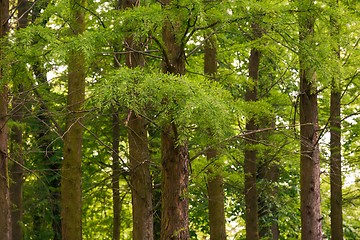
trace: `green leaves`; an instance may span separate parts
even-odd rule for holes
[[[102,79],[100,84],[93,91],[95,96],[93,96],[99,107],[109,107],[113,104],[124,106],[143,116],[159,125],[169,121],[175,121],[181,130],[182,135],[190,135],[195,130],[199,130],[199,134],[205,133],[209,128],[214,136],[223,137],[230,133],[233,101],[230,93],[221,87],[218,83],[205,80],[203,77],[193,78],[164,74],[154,71],[148,72],[141,69],[133,69],[124,68],[112,72]]]

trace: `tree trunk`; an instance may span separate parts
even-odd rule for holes
[[[113,240],[120,240],[121,218],[121,210],[120,187],[120,169],[119,154],[120,132],[120,123],[119,114],[116,108],[114,106],[112,116],[112,126],[113,124],[112,133],[112,172],[112,181],[113,203]]]
[[[130,172],[131,176],[132,204],[133,226],[133,240],[153,239],[152,187],[152,183],[150,171],[150,155],[148,141],[147,121],[136,113],[130,110],[127,126],[129,145]],[[134,51],[138,50],[141,51],[141,44],[135,42],[132,36],[128,36],[125,40],[126,58],[126,66],[130,68],[140,67],[144,67],[145,61],[143,54]],[[123,2],[123,9],[132,8],[139,6],[140,1],[133,1],[129,0]]]
[[[7,124],[8,92],[7,86],[4,81],[0,81],[0,235],[0,239],[5,240],[12,240],[11,227],[11,218],[10,205],[8,170],[8,148],[7,143],[8,141]],[[9,0],[0,0],[0,39],[6,36],[8,30],[9,4]],[[3,57],[3,50],[1,45],[0,48],[0,61]],[[2,80],[3,76],[3,70],[4,69],[0,68],[0,80]]]
[[[217,171],[214,174],[214,168],[210,165],[208,173],[209,173],[208,180],[208,202],[209,216],[210,236],[210,240],[226,240],[225,213],[225,208],[224,204],[225,198],[224,194],[223,179],[221,172]],[[215,79],[215,75],[217,71],[217,61],[216,57],[217,51],[215,38],[211,37],[205,44],[204,51],[204,72],[207,77]],[[218,154],[216,149],[211,148],[207,153],[207,158],[209,162],[213,161],[217,158]]]
[[[341,89],[340,70],[339,68],[335,70],[334,78],[332,80],[332,84],[330,104],[330,150],[331,154],[330,159],[330,167],[331,203],[331,211],[330,215],[331,219],[331,238],[334,240],[339,240],[343,239],[343,230],[342,207],[342,186],[341,153]],[[340,67],[340,52],[339,39],[340,35],[339,28],[339,24],[337,20],[333,15],[330,19],[331,25],[331,37],[336,40],[336,46],[334,50],[335,61],[336,61]],[[338,0],[334,0],[334,8],[338,9]]]
[[[161,231],[161,240],[182,240],[189,239],[188,204],[188,199],[187,195],[188,189],[189,173],[188,169],[189,161],[187,142],[179,142],[179,137],[176,124],[172,123],[171,115],[167,124],[163,125],[161,136],[162,180],[162,208]],[[168,18],[164,20],[162,32],[162,36],[164,44],[164,50],[163,73],[183,75],[185,72],[185,54],[183,44],[179,42],[177,34],[181,33],[180,22],[171,22]],[[172,0],[166,0],[162,2],[169,7]]]
[[[162,219],[161,240],[185,240],[189,239],[188,220],[188,198],[187,193],[189,176],[188,167],[189,160],[187,144],[177,144],[178,136],[175,124],[170,124],[164,128],[161,135],[162,167]]]
[[[153,239],[153,228],[152,205],[152,190],[151,177],[149,169],[150,165],[150,156],[148,147],[147,128],[147,122],[139,116],[136,116],[134,112],[131,112],[128,124],[129,149],[131,172],[132,201],[133,203],[133,239],[136,240],[149,239],[149,240]]]
[[[82,229],[81,225],[82,221],[81,186],[82,171],[81,173],[82,146],[83,128],[82,124],[83,112],[83,108],[85,97],[85,60],[84,55],[80,50],[72,49],[69,51],[68,70],[68,88],[67,107],[68,113],[66,123],[66,129],[64,139],[64,156],[62,168],[61,189],[61,197],[62,237],[65,240],[78,240],[82,239]],[[71,11],[70,25],[74,35],[76,36],[82,33],[85,27],[84,19],[83,6],[85,6],[85,0],[72,0],[69,7]]]
[[[312,0],[303,0],[299,2],[299,32],[300,48],[299,52],[300,70],[300,120],[301,154],[300,171],[301,203],[301,214],[302,240],[317,240],[322,239],[322,233],[320,207],[320,155],[318,143],[319,138],[317,94],[316,83],[316,75],[314,67],[307,51],[315,51],[313,39],[315,17],[313,12],[314,4]]]
[[[211,167],[209,167],[208,176],[208,202],[209,216],[210,236],[210,240],[226,240],[226,231],[225,222],[226,224],[225,215],[225,209],[224,204],[225,198],[224,193],[223,178],[222,174],[218,173],[218,172],[214,174],[214,169]],[[208,161],[213,161],[219,155],[215,149],[209,149],[206,154]]]
[[[257,126],[254,119],[250,118],[247,122],[246,129],[249,133],[246,143],[244,164],[245,186],[245,203],[246,211],[245,215],[246,229],[246,239],[251,240],[255,240],[259,239],[258,214],[258,196],[256,183],[257,167],[257,156],[255,148],[256,144],[256,137],[255,133],[251,133],[257,129]],[[250,102],[257,101],[258,95],[259,66],[260,62],[260,51],[252,47],[249,60],[249,80],[250,82],[247,88],[245,96],[245,100]],[[261,38],[261,32],[259,26],[253,22],[252,27],[253,35],[254,39]]]

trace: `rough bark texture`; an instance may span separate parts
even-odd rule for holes
[[[61,197],[62,237],[65,240],[78,240],[82,239],[81,216],[82,216],[81,191],[81,180],[82,176],[81,169],[83,128],[82,125],[84,98],[85,100],[85,70],[84,66],[85,62],[84,55],[80,50],[73,49],[69,51],[68,59],[68,86],[67,107],[68,113],[66,123],[66,129],[64,139],[64,156],[62,168],[61,191]],[[70,25],[74,35],[80,35],[84,30],[84,21],[83,6],[85,6],[85,0],[70,0],[71,18]]]
[[[256,151],[254,148],[256,144],[256,136],[254,133],[248,135],[247,142],[247,146],[245,150],[244,168],[245,180],[245,201],[246,211],[245,215],[246,227],[246,239],[250,240],[254,240],[259,239],[258,214],[258,196],[256,183],[257,167],[257,156]],[[249,60],[249,79],[251,82],[247,88],[245,96],[245,101],[257,101],[258,95],[259,66],[260,62],[260,51],[252,47]],[[249,119],[246,125],[246,129],[248,132],[252,132],[258,128],[254,120],[255,119]],[[252,25],[253,34],[255,39],[261,37],[261,33],[258,25],[254,23]]]
[[[334,240],[339,240],[343,239],[343,228],[342,205],[342,172],[341,167],[342,163],[341,158],[341,82],[339,74],[340,70],[336,69],[335,76],[332,81],[332,85],[330,105],[330,150],[331,154],[330,159],[330,175],[331,197],[330,201],[331,203],[331,211],[330,215],[331,221],[331,238]],[[331,16],[330,20],[331,26],[331,35],[334,40],[336,40],[336,46],[334,50],[335,59],[340,66],[340,52],[339,39],[340,35],[339,28],[339,24],[335,16]],[[338,0],[334,0],[334,8],[338,8]]]
[[[223,182],[223,178],[222,174],[217,170],[214,174],[214,169],[210,165],[208,173],[209,173],[208,180],[208,202],[209,216],[210,236],[210,240],[226,240],[225,215],[225,209],[224,202],[225,200]],[[211,37],[205,44],[204,51],[204,72],[207,77],[215,79],[215,75],[217,71],[217,61],[216,57],[217,51],[215,38]],[[207,158],[209,162],[214,161],[217,157],[217,153],[216,149],[210,149],[207,153]]]
[[[174,124],[170,124],[163,129],[161,137],[162,165],[162,219],[161,240],[182,240],[189,239],[188,220],[188,198],[187,194],[188,182],[188,174],[189,176],[188,165],[189,161],[187,145],[177,143],[178,135],[176,127]]]
[[[147,239],[152,240],[154,235],[153,230],[152,196],[152,183],[150,171],[150,155],[148,141],[147,121],[143,118],[130,110],[129,115],[129,120],[127,124],[128,137],[129,141],[129,151],[131,183],[133,220],[133,239],[138,240]],[[140,44],[135,42],[132,36],[128,36],[125,41],[126,57],[126,66],[130,68],[139,67],[143,67],[145,63],[144,55],[136,51],[142,51]],[[139,5],[139,1],[128,0],[123,2],[123,9],[136,7]]]
[[[189,160],[187,142],[178,142],[179,138],[176,125],[170,121],[163,127],[161,135],[162,169],[162,208],[161,231],[161,240],[178,240],[189,239],[188,204],[188,197],[187,197],[189,174],[188,168]],[[182,75],[185,73],[185,55],[182,43],[180,43],[177,36],[180,32],[180,22],[172,22],[168,19],[165,19],[162,31],[162,36],[164,44],[164,51],[163,72],[166,73]],[[163,5],[169,5],[171,0],[166,0]]]
[[[4,240],[8,240],[12,239],[11,228],[10,198],[9,194],[8,175],[8,149],[7,147],[8,135],[6,123],[7,123],[8,91],[6,84],[2,81],[0,81],[0,239]],[[0,38],[4,37],[7,33],[8,29],[9,5],[9,0],[0,0]],[[3,50],[0,45],[0,61],[3,56]],[[3,69],[0,68],[0,80],[2,80],[3,74]]]
[[[307,51],[314,50],[314,43],[312,39],[314,32],[314,25],[315,17],[313,11],[313,0],[304,0],[299,2],[299,30],[300,50],[299,54],[300,68],[300,122],[301,152],[300,175],[301,199],[301,224],[302,230],[301,235],[303,240],[317,240],[322,239],[322,233],[320,207],[320,153],[318,143],[319,138],[318,115],[318,109],[316,83],[316,75],[314,67]]]
[[[150,156],[148,147],[147,128],[147,122],[142,118],[134,113],[130,113],[131,115],[128,124],[129,149],[131,172],[132,201],[133,205],[133,239],[136,240],[149,239],[149,240],[153,239],[153,228],[152,205],[152,190],[151,177],[149,169],[150,165]]]

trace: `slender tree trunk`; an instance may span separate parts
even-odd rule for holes
[[[113,203],[113,240],[120,240],[121,218],[121,210],[120,187],[120,169],[119,154],[120,132],[120,124],[119,113],[114,106],[112,116],[112,126],[113,124],[112,133],[112,150],[113,148],[112,157],[112,181]]]
[[[8,170],[8,148],[7,144],[8,140],[7,125],[8,115],[7,117],[8,99],[8,90],[6,85],[4,81],[0,81],[0,239],[7,240],[12,240],[11,227],[11,218],[10,205]],[[0,39],[6,36],[8,30],[9,4],[9,0],[0,0]],[[0,61],[3,57],[3,50],[1,45],[0,48]],[[0,68],[0,80],[4,79],[3,78],[3,70],[4,69]]]
[[[22,225],[22,216],[23,212],[22,203],[23,172],[24,159],[23,154],[23,138],[22,134],[23,130],[19,125],[15,125],[12,129],[11,139],[12,139],[11,149],[12,157],[14,161],[10,166],[10,176],[11,180],[10,189],[11,209],[12,229],[12,238],[19,240],[23,239]],[[16,96],[14,96],[13,101],[12,107],[14,112],[12,118],[17,124],[21,124],[23,120],[24,108],[23,84],[19,84],[19,85],[15,87],[15,91]],[[24,0],[18,3],[18,9],[19,23],[18,28],[25,28],[28,23],[28,13],[27,15],[28,1]]]
[[[22,133],[23,129],[18,125],[12,126],[11,141],[11,154],[13,161],[10,165],[10,176],[11,180],[10,189],[11,209],[12,229],[12,239],[16,239],[20,240],[23,238],[22,227],[22,211],[23,213],[22,204],[22,197],[23,175],[24,158],[23,155],[23,140]],[[23,117],[23,98],[21,97],[23,89],[20,85],[18,93],[17,92],[18,96],[14,97],[13,102],[13,114],[12,118],[17,124],[21,124]]]
[[[322,233],[320,207],[320,155],[318,143],[319,139],[318,114],[317,92],[316,85],[316,75],[314,67],[307,51],[314,50],[314,44],[313,40],[315,16],[314,15],[314,4],[312,0],[303,0],[299,2],[299,32],[300,48],[299,52],[300,70],[300,124],[301,146],[300,178],[301,194],[301,212],[302,240],[317,240],[322,239]]]
[[[257,167],[257,156],[255,148],[256,144],[256,135],[252,132],[257,129],[257,126],[254,119],[249,119],[246,125],[246,130],[252,134],[248,134],[247,145],[245,151],[244,167],[245,183],[245,203],[246,211],[245,215],[246,227],[246,239],[250,240],[254,240],[259,239],[258,214],[258,196],[256,183]],[[249,79],[251,82],[247,88],[245,96],[245,100],[250,102],[257,101],[258,95],[259,66],[260,62],[260,51],[253,47],[251,50],[249,62]],[[254,38],[256,39],[261,37],[261,32],[259,26],[253,22],[252,29]]]
[[[161,135],[162,175],[162,208],[161,231],[161,240],[182,240],[189,239],[188,204],[188,196],[187,198],[189,175],[188,167],[189,161],[187,142],[179,142],[179,137],[176,124],[172,123],[172,119],[169,119],[168,123],[164,125]],[[172,22],[165,18],[162,31],[162,35],[164,44],[164,51],[163,72],[166,73],[182,75],[185,73],[185,53],[183,48],[183,44],[179,42],[177,35],[181,32],[180,27],[180,22]],[[165,0],[163,5],[170,5],[171,0]]]
[[[335,76],[332,80],[332,84],[330,106],[330,150],[331,154],[330,159],[330,174],[331,196],[331,211],[330,215],[331,219],[331,238],[334,240],[339,240],[343,239],[343,230],[342,207],[342,181],[341,158],[341,87],[341,82],[339,72],[341,71],[336,71]],[[336,40],[336,45],[334,52],[335,58],[339,65],[340,58],[339,35],[340,37],[339,24],[337,20],[333,15],[330,19],[331,23],[331,35],[334,40]],[[337,10],[338,7],[338,0],[334,0],[334,6]]]
[[[209,215],[210,237],[211,240],[226,240],[225,213],[225,208],[224,204],[225,198],[224,194],[223,179],[221,172],[217,171],[210,165],[208,173],[209,173],[208,180],[208,203]],[[217,51],[215,38],[211,37],[205,44],[204,51],[204,73],[210,78],[214,78],[217,71],[217,61],[216,57]],[[216,149],[211,148],[207,153],[207,158],[209,162],[214,161],[218,156]]]
[[[264,224],[259,224],[259,239],[267,239],[278,240],[280,236],[279,235],[279,228],[276,217],[271,223],[269,219],[270,218],[269,214],[276,216],[278,210],[272,199],[274,199],[278,193],[278,189],[275,185],[279,178],[279,165],[272,159],[264,159],[258,168],[258,181],[262,181],[263,183],[261,190],[261,194],[259,194],[259,201],[258,205],[259,211],[259,222]],[[266,218],[266,222],[261,220],[262,218]],[[269,154],[265,154],[265,157],[269,157]]]
[[[61,197],[62,237],[65,240],[78,240],[82,239],[82,224],[81,184],[82,174],[81,170],[82,154],[82,148],[83,128],[82,124],[83,112],[83,108],[85,97],[85,62],[84,55],[80,50],[72,49],[69,51],[68,70],[68,89],[67,106],[68,114],[66,122],[66,129],[64,139],[64,156],[62,168],[61,189]],[[85,5],[85,0],[71,0],[69,8],[71,9],[70,25],[74,35],[76,36],[82,33],[85,27],[83,8]]]
[[[132,197],[133,233],[133,240],[153,239],[153,225],[152,202],[152,183],[150,171],[150,155],[148,141],[147,121],[143,118],[132,111],[130,111],[127,126],[129,145],[129,151]],[[144,67],[145,61],[143,54],[134,51],[138,50],[141,51],[140,47],[141,43],[136,43],[131,35],[125,39],[126,57],[126,66],[130,68],[140,67]],[[132,8],[139,6],[140,1],[123,1],[123,9]]]

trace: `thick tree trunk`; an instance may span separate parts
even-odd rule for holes
[[[244,167],[245,183],[245,203],[246,211],[245,215],[246,227],[246,239],[251,240],[255,240],[259,239],[258,214],[258,196],[256,183],[257,167],[257,157],[256,150],[254,149],[257,143],[256,140],[256,135],[250,132],[256,131],[257,127],[254,119],[249,119],[246,125],[246,130],[252,134],[248,135],[247,141],[247,145],[245,151]],[[250,82],[247,88],[245,96],[245,100],[250,102],[257,101],[258,95],[259,66],[260,62],[260,51],[255,48],[251,49],[249,61],[249,78]],[[259,26],[253,22],[252,27],[253,35],[254,39],[261,38],[261,32]]]
[[[330,215],[331,219],[331,238],[334,240],[343,240],[343,229],[342,206],[342,172],[341,167],[342,163],[341,158],[341,82],[339,74],[340,71],[336,71],[335,76],[332,81],[331,97],[330,104],[330,150],[331,154],[330,159],[330,167],[331,203],[331,211]],[[336,46],[334,50],[335,58],[339,65],[340,57],[339,36],[340,38],[339,25],[337,19],[332,15],[330,19],[331,25],[331,35],[334,40],[336,40]],[[338,9],[338,0],[334,0],[334,8]]]
[[[187,195],[188,189],[189,173],[188,169],[189,161],[187,142],[179,142],[179,136],[177,131],[177,127],[170,118],[163,128],[161,135],[162,171],[162,208],[161,231],[161,240],[182,240],[189,239],[188,204],[188,199]],[[183,48],[183,44],[179,42],[177,35],[181,32],[180,27],[180,22],[170,22],[169,19],[165,19],[162,31],[162,36],[164,44],[164,51],[163,72],[166,73],[182,75],[185,73],[185,53]],[[165,0],[163,5],[170,5],[171,0]]]
[[[149,169],[150,165],[150,155],[148,147],[147,128],[147,122],[139,116],[137,116],[132,111],[128,123],[129,149],[131,172],[132,201],[133,203],[133,239],[136,240],[149,239],[149,240],[153,239],[153,228],[152,205],[152,190],[151,177]]]
[[[66,122],[66,129],[64,139],[64,156],[62,168],[61,189],[61,198],[62,238],[65,240],[78,240],[82,239],[82,224],[81,184],[82,174],[81,170],[82,154],[82,148],[83,128],[82,124],[83,112],[83,108],[85,97],[85,63],[84,54],[79,50],[73,49],[69,51],[68,70],[68,89],[67,106],[68,114]],[[83,32],[85,26],[84,19],[83,6],[85,6],[85,0],[70,0],[71,18],[70,25],[74,35],[77,36]]]
[[[162,219],[161,240],[185,240],[189,239],[188,220],[188,198],[187,193],[189,176],[188,165],[189,161],[187,144],[177,144],[178,136],[175,124],[170,124],[164,128],[161,135],[162,151]]]
[[[222,173],[218,171],[214,172],[214,169],[211,165],[208,172],[209,173],[208,180],[208,203],[209,215],[210,237],[211,240],[226,240],[225,213],[225,208],[224,204],[225,198],[224,194],[223,179]],[[215,75],[217,71],[217,61],[216,57],[217,51],[215,38],[211,37],[205,44],[204,51],[204,72],[207,77],[215,79]],[[209,162],[213,161],[217,158],[218,154],[216,150],[212,148],[207,153],[207,158]]]
[[[8,149],[7,142],[8,144],[7,122],[8,94],[8,90],[6,85],[4,81],[0,81],[0,239],[5,240],[12,240],[11,227],[11,218],[10,205],[8,170]],[[8,29],[9,5],[9,0],[0,0],[0,39],[4,37],[7,33]],[[3,56],[3,50],[1,45],[0,47],[0,61]],[[2,80],[3,74],[3,69],[0,68],[0,80]]]
[[[317,92],[316,85],[316,75],[314,67],[311,64],[312,62],[307,51],[314,50],[314,44],[313,40],[315,16],[313,12],[314,4],[312,0],[303,0],[299,2],[299,31],[300,49],[299,53],[300,69],[300,123],[301,151],[300,174],[301,198],[301,224],[302,230],[301,235],[303,240],[317,240],[322,239],[322,233],[320,207],[320,154],[318,142],[319,140],[318,114]]]

